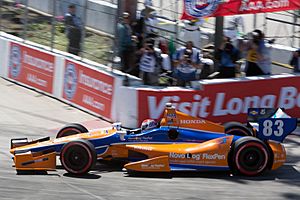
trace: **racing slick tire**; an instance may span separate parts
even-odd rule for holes
[[[269,150],[266,144],[260,140],[256,138],[252,137],[242,137],[235,142],[233,148],[232,147],[231,164],[231,168],[232,166],[234,172],[237,172],[243,175],[250,176],[256,176],[264,172],[269,166],[269,160],[271,159],[271,155]]]
[[[80,175],[88,173],[93,166],[95,165],[97,159],[96,154],[95,148],[94,147],[89,141],[81,140],[75,140],[77,141],[72,141],[65,144],[62,149],[60,155],[60,159],[61,163],[65,170],[72,174],[76,175]]]
[[[249,128],[241,123],[237,122],[228,122],[224,124],[223,125],[225,129],[225,134],[241,136],[252,136],[253,134]]]
[[[86,129],[83,125],[75,123],[70,123],[72,124],[69,124],[60,129],[56,136],[56,138],[59,138],[72,135],[78,134],[80,133],[84,133],[88,132],[87,127]]]

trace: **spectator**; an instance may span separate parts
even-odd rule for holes
[[[217,54],[217,58],[219,61],[219,70],[220,74],[219,75],[220,78],[234,78],[235,76],[236,66],[236,62],[239,58],[239,50],[236,49],[233,45],[229,37],[224,37],[224,40],[220,48],[218,49]]]
[[[187,49],[184,53],[183,59],[182,60],[179,65],[178,64],[175,70],[174,71],[174,75],[176,79],[177,77],[177,85],[180,86],[187,86],[188,83],[197,79],[198,74],[197,73],[197,68],[193,65],[192,60],[192,56],[193,52],[189,49]]]
[[[230,36],[232,44],[236,47],[238,46],[238,38],[239,38],[245,33],[245,29],[244,20],[242,16],[240,15],[235,15],[231,16],[226,16],[224,22],[224,35]]]
[[[184,27],[182,31],[182,34],[184,35],[181,36],[182,38],[185,42],[192,41],[194,46],[199,49],[202,48],[201,39],[202,35],[201,34],[200,25],[202,25],[204,21],[202,18],[195,18],[197,19],[189,20],[184,20]]]
[[[290,64],[293,68],[293,72],[299,73],[300,71],[300,47],[299,49],[293,52],[293,55],[291,61],[290,59]]]
[[[140,57],[139,61],[140,77],[142,78],[145,85],[157,85],[158,83],[158,77],[161,66],[161,61],[160,57],[154,49],[154,40],[152,39],[147,39],[144,44],[144,46],[139,52]]]
[[[65,17],[66,35],[69,41],[67,51],[75,55],[79,55],[80,51],[81,42],[82,32],[82,24],[81,19],[77,16],[76,15],[76,7],[74,4],[72,4],[68,6],[68,11],[65,15]]]
[[[145,0],[144,3],[145,8],[140,11],[142,12],[138,12],[137,15],[137,21],[135,25],[133,26],[135,34],[137,35],[138,39],[138,43],[137,45],[139,49],[142,48],[143,48],[144,41],[146,38],[146,33],[147,29],[146,24],[147,19],[155,9],[151,6],[153,6],[153,4],[151,0]],[[148,22],[149,23],[151,20]]]
[[[254,30],[251,34],[252,39],[251,37],[250,41],[246,44],[247,55],[246,62],[246,76],[252,76],[267,75],[271,74],[271,66],[270,51],[269,47],[266,46],[264,39],[264,34],[259,30]]]
[[[211,59],[207,58],[202,58],[202,55],[200,50],[193,47],[193,43],[192,41],[188,41],[185,47],[182,47],[178,49],[175,55],[174,61],[174,65],[178,65],[183,60],[186,49],[192,52],[191,57],[191,63],[195,68],[200,69],[202,70],[200,76],[200,78],[206,78],[210,73],[212,64],[213,66],[213,62]]]
[[[124,12],[122,16],[122,18],[121,22],[119,22],[117,26],[118,36],[118,47],[119,55],[121,58],[121,71],[125,72],[129,72],[128,71],[133,64],[132,59],[134,52],[134,42],[132,39],[132,30],[130,26],[130,14],[126,12]]]
[[[199,50],[194,47],[193,46],[193,42],[191,41],[187,41],[185,47],[181,47],[177,50],[174,61],[175,61],[175,65],[177,65],[181,63],[184,59],[187,54],[187,51],[190,52],[191,55],[190,56],[191,64],[196,67],[200,67],[200,50]]]

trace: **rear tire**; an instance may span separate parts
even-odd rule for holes
[[[62,149],[60,155],[60,159],[61,163],[65,170],[72,174],[79,175],[88,173],[93,166],[95,165],[96,159],[96,152],[94,146],[88,141],[83,140],[79,140],[77,141],[72,141],[68,143],[65,144]]]
[[[253,134],[249,128],[241,123],[237,122],[228,122],[222,125],[225,127],[225,133],[230,135],[245,136],[253,136]]]
[[[269,151],[268,148],[265,143],[264,143],[258,139],[253,137],[244,137],[239,139],[234,143],[234,145],[231,160],[233,170],[236,171],[241,174],[248,176],[256,176],[264,172],[268,167],[269,161],[271,156]]]
[[[69,124],[65,126],[62,129],[61,128],[57,134],[56,138],[59,138],[68,136],[77,134],[84,133],[88,132],[87,127],[86,129],[83,125],[75,123],[71,123],[73,124]]]

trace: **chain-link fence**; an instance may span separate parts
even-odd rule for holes
[[[106,7],[97,7],[97,3],[86,0],[49,0],[45,1],[33,0],[0,0],[0,30],[14,35],[23,38],[25,42],[29,41],[49,47],[51,50],[56,49],[67,52],[69,41],[66,35],[66,25],[64,19],[65,14],[68,12],[68,6],[72,4],[77,8],[75,13],[79,21],[82,35],[80,56],[100,63],[105,64],[110,60],[110,54],[113,44],[114,27],[116,23],[116,0],[108,0]],[[100,18],[102,21],[96,20]]]

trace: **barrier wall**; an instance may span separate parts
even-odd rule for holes
[[[118,76],[114,76],[108,72],[102,71],[92,66],[75,60],[69,57],[31,46],[20,41],[22,40],[16,41],[14,37],[3,33],[1,33],[0,40],[0,47],[1,51],[0,56],[0,76],[47,94],[57,98],[65,102],[90,112],[112,122],[118,120],[115,109],[118,102],[114,100],[116,91],[119,91],[119,89],[122,84],[123,78]]]
[[[214,80],[202,81],[202,90],[173,90],[167,89],[156,91],[145,89],[138,89],[138,122],[140,123],[143,119],[148,118],[158,119],[162,116],[165,103],[172,102],[178,110],[193,116],[203,118],[217,122],[222,122],[235,121],[246,122],[247,116],[247,111],[249,107],[256,107],[260,108],[269,107],[278,107],[285,108],[287,113],[294,117],[300,118],[300,76],[293,74],[284,74],[265,77],[258,77],[234,79],[228,81],[222,80]]]
[[[229,79],[203,80],[199,82],[201,90],[184,89],[176,87],[164,88],[143,87],[138,84],[134,87],[127,87],[123,86],[123,77],[121,72],[116,71],[114,73],[96,68],[91,65],[76,60],[69,56],[62,55],[38,48],[30,46],[17,38],[0,32],[0,76],[27,86],[48,94],[70,104],[113,122],[118,121],[122,122],[124,127],[138,127],[142,120],[149,118],[159,119],[162,115],[166,103],[172,102],[178,110],[193,116],[204,118],[217,122],[235,121],[246,122],[247,107],[280,107],[285,108],[287,113],[294,117],[300,118],[300,74],[289,74],[275,75],[263,77],[256,77]]]

